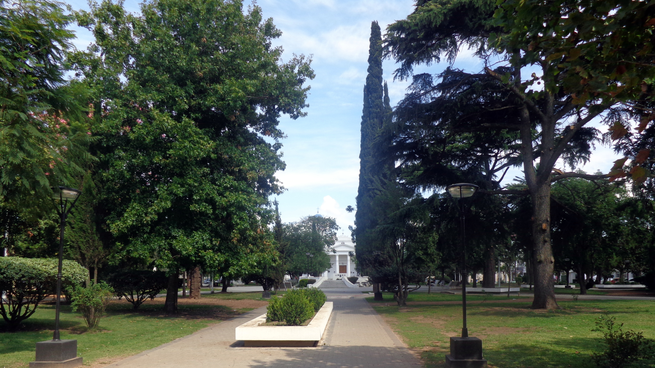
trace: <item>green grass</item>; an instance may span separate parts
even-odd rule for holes
[[[482,338],[484,354],[490,367],[505,368],[524,368],[561,367],[594,368],[590,355],[603,349],[602,333],[590,331],[595,327],[595,320],[602,314],[614,315],[619,323],[624,323],[624,330],[643,331],[644,337],[655,339],[655,301],[601,301],[597,300],[573,301],[559,301],[560,310],[550,311],[530,310],[530,301],[512,300],[501,303],[498,296],[485,300],[479,300],[477,296],[468,296],[467,301],[467,324],[470,336]],[[444,303],[452,300],[453,295],[433,294],[417,294],[406,307],[398,308],[390,295],[385,295],[385,302],[375,302],[368,298],[375,310],[383,317],[411,348],[419,352],[426,367],[445,367],[445,355],[449,353],[449,336],[460,336],[462,325],[462,305]],[[425,304],[432,297],[433,304]],[[412,305],[412,301],[424,302]],[[654,361],[648,367],[655,367]]]
[[[127,357],[156,347],[197,331],[208,326],[237,315],[251,309],[236,310],[218,305],[188,305],[178,304],[178,314],[170,316],[163,313],[161,301],[143,303],[137,312],[132,310],[132,305],[126,302],[110,304],[106,316],[101,319],[98,330],[88,332],[81,314],[72,312],[70,306],[63,305],[60,315],[60,325],[61,339],[76,339],[78,346],[78,355],[83,357],[85,365],[96,363],[110,362],[123,357]],[[35,343],[41,341],[51,340],[54,328],[55,304],[41,304],[33,316],[23,322],[23,326],[19,332],[6,332],[4,320],[0,319],[0,368],[21,368],[28,367],[29,362],[35,360]],[[203,299],[250,299],[261,300],[261,292],[257,293],[235,293],[203,295]]]

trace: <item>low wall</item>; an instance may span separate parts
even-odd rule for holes
[[[323,336],[327,326],[333,307],[333,302],[326,302],[323,306],[316,314],[307,326],[262,326],[266,321],[266,313],[235,328],[235,337],[237,341],[243,341],[245,346],[249,347],[307,346],[316,346]]]

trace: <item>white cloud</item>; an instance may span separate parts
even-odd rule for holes
[[[333,198],[328,195],[323,197],[323,201],[319,209],[320,214],[326,217],[331,217],[336,219],[337,223],[341,229],[340,234],[350,225],[354,223],[354,215],[346,211],[345,208],[341,208],[340,204]]]
[[[289,170],[276,173],[278,178],[286,189],[316,188],[317,187],[352,187],[356,188],[358,183],[359,169],[357,161],[357,165],[352,165],[342,169],[327,171],[318,169],[308,170]]]
[[[361,85],[363,80],[366,78],[366,74],[365,70],[352,66],[344,71],[338,76],[337,81],[340,84],[350,85],[354,84]]]

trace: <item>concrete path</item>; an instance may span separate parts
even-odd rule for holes
[[[236,318],[201,330],[191,335],[134,356],[108,366],[107,368],[121,368],[174,367],[178,368],[227,367],[241,368],[246,367],[284,367],[297,368],[330,367],[348,368],[422,367],[421,363],[394,334],[364,299],[360,289],[325,289],[328,300],[334,302],[334,307],[324,340],[318,348],[245,348],[235,341],[235,327],[254,317],[265,313],[265,308],[260,308]]]

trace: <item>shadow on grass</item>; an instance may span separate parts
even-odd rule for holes
[[[178,309],[176,313],[169,314],[164,311],[162,304],[143,304],[137,310],[133,309],[132,305],[128,303],[120,304],[116,303],[110,305],[107,310],[107,315],[120,315],[126,318],[132,318],[145,317],[157,319],[184,319],[188,320],[211,319],[219,321],[231,318],[242,314],[243,312],[229,307],[218,305],[178,305]]]
[[[596,368],[589,353],[581,353],[579,352],[600,351],[601,339],[585,338],[563,338],[551,343],[552,348],[519,342],[494,346],[483,341],[483,356],[488,362],[489,368],[536,368],[555,367]],[[425,368],[439,368],[446,367],[445,360],[445,355],[450,353],[447,349],[435,348],[421,352],[421,357],[425,363]],[[562,350],[572,351],[570,353]]]

